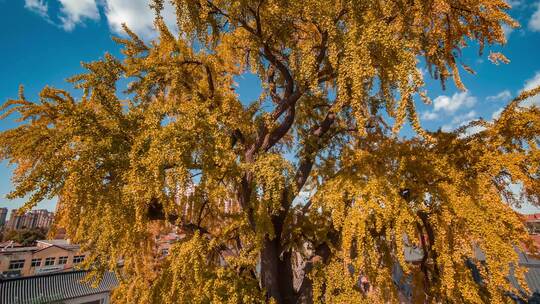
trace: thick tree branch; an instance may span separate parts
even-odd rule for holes
[[[155,198],[153,198],[150,203],[148,207],[147,214],[149,220],[161,220],[166,221],[173,225],[177,226],[185,231],[193,233],[198,231],[202,234],[206,234],[211,235],[211,234],[207,229],[203,227],[198,224],[190,223],[182,223],[178,224],[177,221],[179,217],[177,214],[165,214],[163,209],[163,205]]]
[[[322,140],[323,136],[327,134],[331,127],[334,123],[336,119],[336,113],[330,109],[324,119],[318,127],[312,131],[311,136],[306,141],[307,144],[304,153],[304,157],[300,160],[298,169],[295,175],[296,187],[297,191],[301,190],[308,178],[313,166],[316,157],[316,153],[324,147],[324,141]]]
[[[295,106],[297,101],[302,94],[299,90],[292,96],[291,100],[284,104],[292,103],[289,106],[287,113],[280,125],[271,132],[266,134],[263,141],[262,146],[262,150],[266,152],[271,148],[289,131],[291,127],[294,122],[296,111]]]
[[[294,122],[295,114],[295,106],[298,99],[302,96],[303,92],[300,88],[296,88],[296,90],[292,95],[288,95],[287,88],[282,102],[281,102],[273,113],[273,118],[278,119],[285,110],[288,109],[287,114],[282,123],[273,132],[266,136],[263,146],[263,150],[266,151],[274,145],[287,133]],[[318,70],[326,55],[328,35],[327,31],[326,32],[321,33],[321,41],[316,61],[316,70]],[[293,84],[289,89],[294,90],[294,80],[289,74],[289,78],[285,78],[287,84]],[[285,66],[284,68],[288,73],[288,70]],[[277,63],[280,63],[278,59]],[[278,70],[279,66],[277,66]]]
[[[249,172],[244,174],[241,181],[240,185],[240,189],[238,190],[237,197],[240,205],[246,214],[250,225],[252,229],[255,229],[255,221],[254,212],[253,208],[250,203],[252,188],[251,184],[253,177],[251,172]]]
[[[210,94],[208,98],[213,99],[215,95],[215,88],[212,73],[211,67],[207,64],[197,60],[185,60],[180,62],[181,65],[187,64],[191,64],[198,65],[204,67],[205,71],[207,75],[207,82]]]

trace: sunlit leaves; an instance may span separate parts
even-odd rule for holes
[[[160,15],[165,3],[155,0],[157,40],[144,42],[126,27],[127,38],[114,38],[123,46],[121,59],[107,54],[100,60],[83,64],[87,72],[69,79],[84,95],[79,99],[62,90],[46,87],[37,102],[28,101],[21,90],[19,98],[4,103],[2,117],[16,117],[21,124],[0,134],[0,157],[15,164],[13,198],[29,196],[25,209],[48,197],[60,197],[58,225],[66,228],[71,239],[90,252],[85,265],[96,270],[115,269],[121,282],[113,297],[116,303],[261,303],[289,288],[296,300],[332,303],[396,302],[403,291],[395,287],[409,283],[413,300],[463,303],[502,302],[504,293],[513,289],[505,279],[517,258],[515,249],[529,242],[519,218],[510,207],[519,203],[510,187],[520,184],[526,200],[539,204],[539,109],[519,107],[519,102],[540,90],[523,93],[493,122],[474,122],[482,131],[471,136],[465,127],[453,133],[428,133],[420,126],[415,108],[416,99],[428,102],[420,62],[426,62],[429,74],[444,85],[449,78],[462,90],[461,69],[470,72],[460,53],[473,40],[482,47],[505,41],[502,25],[517,25],[504,11],[509,7],[503,0],[451,1],[392,1],[174,0],[178,28],[168,28]],[[262,279],[262,262],[271,250],[276,264],[294,266],[302,286],[273,286]],[[251,71],[260,79],[262,92],[256,100],[240,101],[236,80]],[[156,250],[156,237],[173,230],[184,236],[164,258]],[[406,140],[398,137],[400,128],[408,122],[419,136]],[[483,283],[475,282],[471,269],[477,267]],[[491,60],[505,62],[503,54],[491,53]],[[419,252],[420,259],[409,260],[410,250]],[[369,283],[369,290],[359,285],[359,279]],[[400,280],[396,279],[396,270],[404,271]]]

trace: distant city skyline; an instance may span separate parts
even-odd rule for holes
[[[17,209],[21,208],[24,204],[25,201],[20,199],[14,200],[10,200],[4,197],[0,197],[0,208],[7,208],[8,210],[8,219],[13,209]],[[38,205],[31,209],[34,210],[45,209],[51,212],[55,212],[57,202],[55,198],[54,200],[48,200],[38,203]]]
[[[533,206],[529,204],[524,204],[519,208],[514,208],[517,212],[524,214],[531,214],[540,213],[540,208],[536,206]],[[54,212],[56,208],[57,200],[48,200],[40,203],[35,207],[31,210],[45,209],[49,211]],[[11,206],[5,206],[0,203],[0,208],[4,207],[8,209],[8,219],[14,209],[18,209],[25,203],[20,201],[13,201]],[[4,201],[8,201],[5,198]]]
[[[21,229],[31,229],[38,228],[49,229],[52,224],[54,220],[54,212],[50,211],[46,209],[33,209],[23,214],[19,215],[16,214],[17,209],[12,209],[9,215],[9,220],[6,221],[5,226],[8,229],[18,230]]]

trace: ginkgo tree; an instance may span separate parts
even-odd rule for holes
[[[519,215],[511,209],[524,201],[540,205],[540,109],[520,104],[539,88],[516,97],[495,121],[477,121],[453,132],[428,132],[420,126],[415,107],[418,102],[429,103],[421,67],[444,86],[450,80],[461,90],[465,89],[459,73],[473,71],[462,62],[461,52],[469,43],[481,48],[505,43],[503,26],[518,26],[507,13],[509,6],[504,0],[303,0],[173,0],[178,22],[172,29],[162,19],[164,0],[156,0],[149,4],[156,12],[155,26],[159,37],[148,43],[125,27],[126,38],[114,38],[122,47],[123,56],[119,59],[107,54],[98,61],[83,64],[87,72],[69,79],[82,93],[79,99],[65,91],[49,87],[43,88],[36,103],[25,98],[22,88],[18,98],[4,103],[2,117],[14,116],[21,124],[0,134],[0,157],[15,165],[11,198],[27,197],[27,210],[45,198],[60,197],[57,226],[65,228],[70,238],[89,253],[84,264],[98,274],[114,269],[121,283],[114,293],[114,303],[387,303],[401,301],[460,303],[497,303],[509,301],[508,293],[521,294],[507,278],[511,272],[523,286],[523,271],[518,265],[518,250],[534,251]],[[248,102],[239,100],[237,79],[248,72],[260,78],[260,98]],[[184,235],[164,257],[155,251],[156,234],[172,228]],[[416,135],[402,138],[400,128],[408,123]],[[492,52],[488,55],[493,62],[508,61],[502,54]],[[419,259],[409,259],[410,251],[419,253]]]

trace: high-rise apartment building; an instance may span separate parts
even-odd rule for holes
[[[7,217],[8,209],[4,207],[2,208],[0,208],[0,227],[1,229],[4,225],[5,227]]]
[[[32,210],[24,214],[20,215],[17,213],[18,209],[13,209],[10,214],[10,218],[6,225],[6,228],[14,230],[21,229],[30,229],[39,228],[48,229],[52,223],[54,218],[54,213],[48,211],[44,209],[36,210]]]
[[[11,230],[20,229],[22,226],[22,216],[17,214],[18,209],[12,209],[10,215],[9,219],[6,225],[6,228]]]
[[[35,222],[34,227],[41,228],[49,228],[51,225],[54,219],[54,213],[48,211],[44,209],[40,209],[42,210],[36,210],[34,211],[35,217]]]

